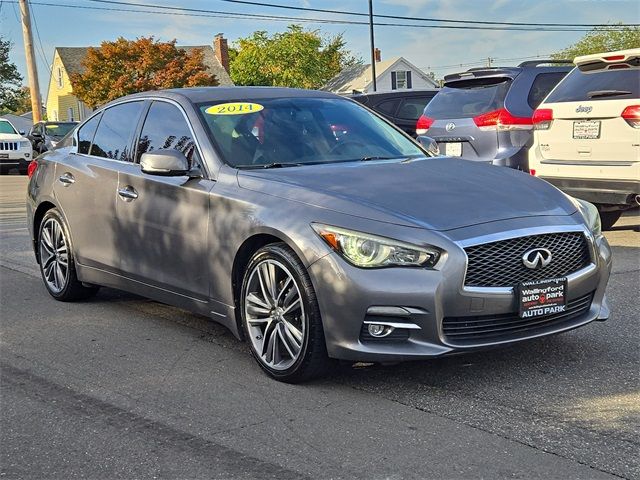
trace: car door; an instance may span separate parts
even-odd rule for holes
[[[69,225],[76,261],[82,265],[112,272],[118,272],[120,267],[119,250],[122,240],[117,237],[116,220],[116,194],[119,170],[134,160],[130,151],[134,133],[143,105],[142,100],[115,105],[97,114],[80,127],[73,146],[68,154],[63,156],[56,165],[54,193]],[[63,155],[62,151],[55,155]]]
[[[129,165],[120,173],[118,185],[117,212],[117,234],[126,240],[119,250],[122,268],[125,275],[135,280],[199,300],[206,301],[209,296],[209,270],[206,264],[209,216],[209,193],[215,183],[205,178],[175,177],[144,174],[141,170],[139,163],[142,154],[163,149],[175,149],[183,152],[193,166],[203,167],[196,138],[181,107],[169,101],[154,100],[149,106],[137,140],[136,163]]]

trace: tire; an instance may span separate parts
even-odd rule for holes
[[[250,346],[252,355],[263,370],[274,379],[288,383],[300,383],[323,375],[333,363],[327,355],[321,318],[316,296],[306,269],[291,249],[284,242],[264,246],[254,254],[245,270],[239,303],[243,330]]]
[[[74,301],[88,298],[96,294],[100,287],[94,286],[84,286],[77,278],[68,227],[62,216],[57,209],[53,208],[46,212],[39,227],[37,244],[41,275],[46,288],[50,295],[58,301]]]
[[[599,211],[602,229],[604,231],[611,230],[615,223],[618,221],[622,214],[622,210],[615,210],[611,211]]]

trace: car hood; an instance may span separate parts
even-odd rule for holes
[[[26,140],[22,135],[18,134],[0,134],[0,140],[5,141],[17,141]]]
[[[532,216],[561,216],[575,213],[576,207],[567,196],[546,182],[516,170],[450,158],[439,157],[415,160],[374,162],[355,162],[296,167],[277,168],[265,170],[241,170],[237,176],[240,187],[348,214],[385,222],[438,230],[448,230],[495,221]]]

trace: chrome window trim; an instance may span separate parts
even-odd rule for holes
[[[480,287],[466,286],[465,284],[469,260],[465,248],[490,243],[522,237],[547,234],[562,233],[583,233],[589,246],[589,251],[591,259],[591,263],[583,268],[566,276],[569,283],[578,278],[593,273],[596,269],[596,261],[597,255],[594,236],[590,230],[584,226],[578,225],[560,225],[556,226],[549,226],[531,227],[501,232],[485,235],[473,237],[455,242],[461,249],[465,257],[465,265],[462,279],[461,292],[466,293],[508,296],[514,295],[514,287]]]
[[[88,154],[77,153],[77,147],[79,143],[78,136],[79,130],[89,121],[96,116],[103,113],[110,108],[127,103],[135,102],[156,101],[161,101],[172,104],[178,108],[182,115],[194,139],[202,165],[200,167],[203,169],[207,179],[212,179],[202,153],[203,150],[183,107],[176,100],[161,97],[149,96],[142,96],[120,101],[109,105],[97,111],[76,128],[73,137],[75,143],[71,148],[71,153],[84,157],[98,159],[130,165],[140,165],[139,162],[131,161],[125,161],[96,156]]]

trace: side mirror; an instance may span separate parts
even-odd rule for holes
[[[182,152],[172,149],[161,149],[152,152],[144,153],[141,157],[140,163],[142,172],[150,175],[171,176],[184,176],[189,174],[190,169],[188,160]]]
[[[25,131],[24,130],[20,130],[18,133],[21,135],[25,135]]]
[[[439,156],[440,154],[439,147],[437,143],[433,138],[426,136],[418,136],[417,139],[421,146],[430,153],[435,156]]]

